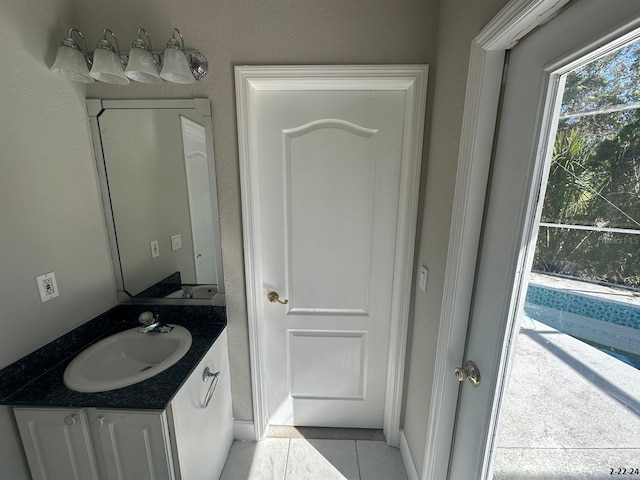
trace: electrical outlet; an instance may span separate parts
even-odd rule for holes
[[[59,296],[59,293],[56,281],[54,272],[50,272],[45,274],[37,276],[35,278],[41,300],[43,303]]]
[[[157,240],[155,240],[150,242],[151,252],[152,258],[155,258],[159,256],[160,254],[159,249],[159,245]]]
[[[171,240],[172,252],[181,248],[181,234],[171,235]]]

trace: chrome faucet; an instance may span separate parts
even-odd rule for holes
[[[168,333],[174,328],[165,324],[159,320],[159,314],[154,315],[152,312],[147,311],[140,314],[138,321],[144,326],[139,327],[137,330],[138,333]]]

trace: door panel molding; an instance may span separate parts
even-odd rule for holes
[[[235,67],[239,146],[247,301],[251,362],[255,439],[265,438],[269,420],[266,386],[266,373],[263,368],[261,341],[263,327],[258,320],[261,313],[258,300],[264,287],[257,281],[262,278],[261,264],[260,231],[261,220],[254,192],[260,192],[256,168],[251,161],[254,152],[258,151],[257,137],[249,132],[256,131],[256,93],[262,90],[390,90],[403,92],[405,101],[405,128],[402,143],[402,161],[400,173],[400,192],[393,281],[391,296],[391,320],[384,416],[384,429],[388,444],[398,446],[400,439],[400,420],[414,254],[420,171],[421,164],[428,66],[424,65],[393,66],[279,66]]]
[[[287,139],[298,137],[321,129],[332,128],[339,129],[364,137],[370,137],[377,133],[378,129],[370,129],[344,120],[336,119],[322,119],[302,125],[298,127],[284,130],[283,133]]]
[[[371,295],[371,259],[375,244],[374,207],[377,151],[375,134],[377,130],[365,128],[343,120],[323,119],[302,126],[282,131],[285,180],[285,217],[289,234],[285,251],[286,292],[289,297],[288,314],[361,316],[369,314]],[[333,201],[342,204],[340,214],[318,219],[311,226],[307,221],[308,214],[319,203],[324,202],[330,190]],[[348,237],[352,239],[350,252],[334,259],[316,258],[310,254]],[[327,285],[323,282],[314,284],[315,272],[331,272],[334,279],[343,269],[349,269],[356,278],[346,284],[341,282]],[[342,149],[348,141],[350,156],[342,159],[339,151],[328,153],[330,144]],[[312,156],[299,153],[310,151],[322,152],[328,158],[322,163]],[[337,198],[353,198],[353,191],[360,191],[357,202],[340,202]],[[313,299],[308,295],[300,297],[297,292],[313,292]],[[347,298],[340,293],[346,289],[351,293]],[[334,178],[339,171],[341,178]]]
[[[331,399],[365,401],[367,373],[367,359],[369,352],[366,331],[344,331],[340,332],[312,330],[288,330],[287,346],[290,370],[288,374],[290,389],[292,398]],[[295,367],[303,362],[296,362],[296,355],[304,356],[332,352],[335,363],[326,369],[317,369],[311,372],[305,370],[296,375]],[[319,386],[335,390],[331,393],[313,392]]]

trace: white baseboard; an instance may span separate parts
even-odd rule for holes
[[[234,439],[244,441],[255,441],[255,427],[253,421],[246,421],[234,420],[233,429],[234,435]]]
[[[400,430],[400,450],[406,472],[407,474],[408,480],[419,480],[419,476],[417,471],[403,430]]]

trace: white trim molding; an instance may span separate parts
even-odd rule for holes
[[[264,438],[269,422],[266,376],[261,345],[258,296],[261,291],[261,253],[258,226],[260,222],[253,192],[258,192],[258,180],[251,167],[252,152],[258,151],[255,138],[249,133],[256,130],[255,95],[259,90],[392,90],[405,92],[405,136],[403,140],[396,248],[392,292],[390,337],[383,426],[388,445],[398,446],[400,442],[400,420],[414,254],[420,172],[422,152],[428,66],[424,65],[377,65],[371,66],[240,66],[235,68],[244,246],[251,371],[255,430],[255,440]]]
[[[425,452],[421,480],[441,480],[447,478],[449,460],[454,429],[459,385],[453,375],[453,367],[462,365],[471,303],[477,258],[496,122],[497,121],[505,53],[527,34],[556,15],[569,0],[511,0],[472,42],[459,154],[450,237],[447,258],[442,310],[440,320]]]
[[[234,436],[234,440],[245,441],[252,441],[256,440],[255,435],[255,426],[253,421],[234,420],[233,427]]]
[[[400,432],[400,452],[402,457],[405,470],[407,474],[408,480],[419,480],[419,476],[415,466],[415,463],[411,454],[405,434],[403,429]]]

